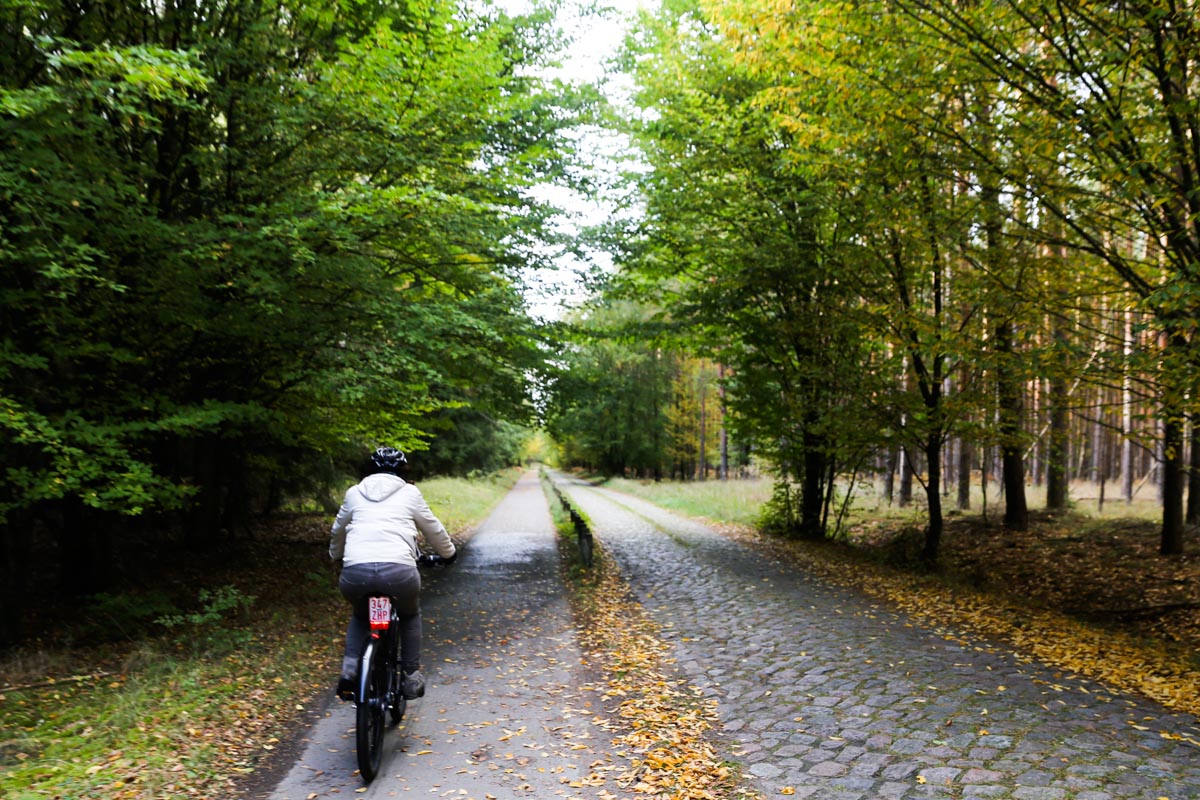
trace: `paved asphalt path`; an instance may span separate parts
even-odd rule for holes
[[[620,792],[612,777],[614,766],[603,731],[591,722],[601,702],[586,688],[586,674],[559,572],[556,539],[546,502],[536,474],[525,475],[471,538],[454,566],[425,570],[423,591],[425,698],[411,702],[400,726],[387,732],[381,773],[365,791],[356,766],[353,705],[331,698],[329,710],[309,731],[302,756],[268,796],[272,800],[303,800],[334,797],[351,798],[431,797],[476,800],[523,798],[600,798],[603,791]],[[597,785],[570,786],[590,780]]]
[[[708,529],[629,496],[560,478],[567,492],[594,523],[596,536],[609,549],[643,605],[661,626],[687,679],[717,699],[726,750],[764,796],[846,800],[933,798],[1027,800],[1200,800],[1200,748],[1177,737],[1200,741],[1198,720],[1132,697],[1108,694],[1100,687],[1018,659],[998,648],[922,627],[861,597],[759,556]]]

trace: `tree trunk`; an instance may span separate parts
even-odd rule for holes
[[[1035,439],[1031,448],[1024,451],[1027,458],[1026,474],[1032,486],[1038,487],[1043,485],[1043,449],[1042,436]],[[1036,430],[1040,424],[1044,407],[1045,381],[1036,380],[1032,382],[1032,390],[1030,416],[1033,428]]]
[[[1047,451],[1046,476],[1047,509],[1058,511],[1066,510],[1068,504],[1069,442],[1068,393],[1067,379],[1061,374],[1057,374],[1050,379],[1049,404],[1049,439]]]
[[[924,447],[927,464],[927,472],[926,493],[928,505],[928,521],[922,557],[925,561],[932,562],[937,560],[944,526],[941,497],[941,468],[940,435],[930,435]]]
[[[1126,311],[1123,336],[1124,344],[1125,365],[1122,385],[1122,448],[1121,452],[1122,494],[1127,505],[1132,503],[1135,470],[1133,454],[1133,411],[1132,380],[1128,363],[1133,350],[1133,311]]]
[[[1092,421],[1091,428],[1091,455],[1089,477],[1090,481],[1094,483],[1100,480],[1102,468],[1103,438],[1103,426],[1100,419],[1098,418]]]
[[[723,363],[718,366],[718,389],[720,405],[720,416],[721,422],[719,434],[720,459],[719,476],[720,480],[727,480],[729,476],[729,466],[728,433],[726,425],[726,412],[727,414],[725,387],[725,367]]]
[[[802,487],[800,526],[800,536],[810,539],[822,539],[825,533],[822,524],[822,510],[824,503],[824,486],[825,472],[827,464],[821,442],[816,435],[806,432],[804,436],[804,471]]]
[[[1169,385],[1163,391],[1162,412],[1163,435],[1162,440],[1163,471],[1161,488],[1163,512],[1160,551],[1164,555],[1181,555],[1184,551],[1184,497],[1185,417],[1180,409],[1183,403],[1184,393]],[[1190,344],[1184,336],[1176,333],[1167,335],[1164,357],[1166,363],[1188,363]]]
[[[1001,470],[1005,501],[1004,526],[1011,530],[1025,530],[1028,525],[1028,513],[1025,490],[1024,461],[1020,443],[1021,421],[1023,406],[1021,384],[1014,373],[1013,362],[1015,356],[1013,324],[1007,321],[1000,324],[997,330],[996,345],[999,357],[998,386],[999,423],[1001,438]]]
[[[1183,481],[1184,431],[1181,417],[1170,409],[1164,413],[1163,445],[1162,501],[1163,511],[1160,550],[1161,555],[1180,555],[1184,552],[1183,541],[1184,513],[1183,498]]]
[[[971,506],[971,480],[973,460],[973,445],[966,439],[961,437],[959,441],[958,465],[957,508],[961,510],[969,510]]]
[[[895,447],[890,447],[884,455],[884,472],[883,493],[888,506],[891,507],[895,501],[895,482],[897,463],[897,451]]]
[[[915,472],[911,458],[905,448],[900,448],[899,452],[900,462],[900,483],[898,501],[899,508],[906,508],[911,505],[913,496],[913,488]]]
[[[697,370],[700,382],[699,389],[699,427],[697,477],[701,482],[707,480],[707,407],[706,376],[703,365]]]
[[[1190,450],[1186,515],[1185,519],[1188,524],[1195,524],[1200,523],[1200,415],[1193,415],[1191,419]]]

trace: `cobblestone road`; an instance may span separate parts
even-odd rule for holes
[[[662,626],[689,681],[717,698],[729,758],[742,764],[749,781],[769,798],[792,786],[795,797],[840,800],[932,798],[1038,800],[1197,800],[1200,796],[1200,748],[1172,736],[1200,741],[1198,720],[1138,699],[1105,693],[1100,687],[1027,663],[982,642],[967,644],[921,627],[854,594],[765,559],[705,527],[628,496],[565,481],[563,487],[596,524],[595,536],[609,548],[642,604]]]

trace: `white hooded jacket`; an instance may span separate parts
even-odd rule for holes
[[[342,560],[344,566],[367,563],[397,563],[415,565],[420,551],[417,541],[418,530],[438,554],[447,558],[454,555],[455,547],[444,526],[433,513],[418,488],[395,475],[387,473],[377,473],[368,476],[347,491],[332,527],[329,554],[334,561]]]

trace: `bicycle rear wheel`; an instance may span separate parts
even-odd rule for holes
[[[386,662],[388,667],[389,703],[388,710],[390,714],[391,723],[395,725],[399,723],[405,714],[407,702],[402,692],[402,671],[398,663],[399,639],[399,619],[394,610],[387,636],[388,645]]]
[[[377,640],[368,637],[359,664],[360,672],[358,701],[356,708],[356,743],[358,764],[364,781],[370,783],[378,773],[382,758],[388,683],[387,672],[383,667],[384,659],[377,646]]]

